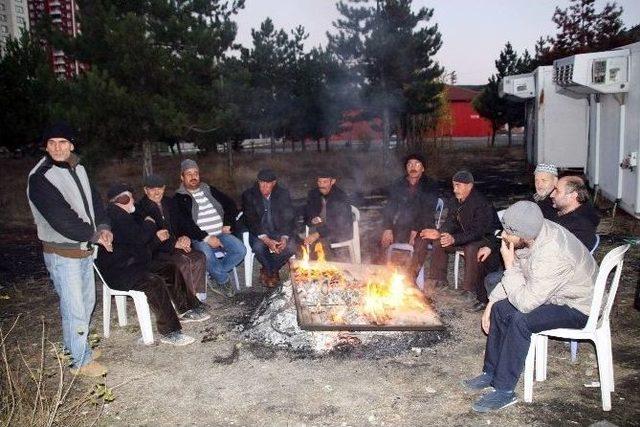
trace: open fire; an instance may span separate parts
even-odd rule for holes
[[[303,329],[316,330],[423,330],[442,329],[442,324],[436,312],[420,291],[401,274],[383,266],[350,264],[325,261],[322,245],[316,244],[314,251],[317,255],[317,261],[309,261],[309,248],[303,247],[303,259],[293,261],[292,268],[293,293],[296,305],[299,326]]]

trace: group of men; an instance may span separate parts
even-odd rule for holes
[[[269,169],[259,171],[255,184],[242,193],[242,215],[233,200],[221,191],[201,181],[198,164],[189,158],[181,163],[181,184],[172,198],[165,194],[166,181],[157,175],[145,177],[144,196],[136,202],[131,186],[117,182],[108,189],[106,210],[74,152],[74,130],[60,122],[45,131],[46,156],[30,172],[27,192],[47,267],[60,301],[64,344],[73,359],[73,372],[98,377],[106,372],[87,342],[90,318],[95,304],[94,255],[98,247],[95,263],[112,289],[144,291],[156,318],[161,343],[187,345],[195,340],[181,332],[181,323],[202,321],[210,318],[202,302],[206,297],[206,272],[215,287],[225,294],[231,294],[230,273],[244,258],[247,250],[238,235],[246,230],[249,234],[250,247],[261,264],[260,279],[266,287],[278,286],[280,269],[296,251],[295,211],[288,191],[278,184],[275,172]],[[473,404],[476,411],[498,410],[515,402],[514,389],[520,375],[532,333],[558,327],[583,327],[587,318],[597,266],[590,252],[596,243],[597,211],[590,205],[584,180],[575,176],[558,177],[557,167],[541,164],[534,171],[536,192],[529,201],[517,202],[505,211],[501,222],[491,202],[476,189],[473,174],[462,169],[452,177],[452,199],[447,199],[435,181],[427,177],[425,158],[412,154],[405,159],[405,175],[392,184],[383,214],[382,249],[394,243],[407,243],[414,247],[408,273],[415,279],[422,268],[427,270],[425,292],[431,296],[436,288],[447,286],[447,255],[459,250],[464,253],[465,265],[462,296],[469,300],[472,311],[484,311],[481,322],[488,337],[482,375],[462,383],[468,390],[494,389]],[[352,239],[351,202],[336,184],[335,173],[318,172],[317,185],[308,195],[303,217],[309,231],[301,241],[307,246],[321,241],[328,250],[332,243]],[[424,266],[430,250],[430,266]]]

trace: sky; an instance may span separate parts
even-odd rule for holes
[[[437,23],[442,36],[443,44],[435,59],[448,71],[456,71],[459,84],[485,84],[490,75],[495,73],[494,62],[508,40],[519,54],[526,49],[533,53],[536,40],[541,36],[554,35],[556,31],[555,25],[551,20],[556,5],[564,9],[570,4],[569,0],[413,0],[414,10],[424,6],[435,9],[432,22]],[[282,28],[288,31],[299,25],[304,27],[309,36],[305,43],[305,49],[327,44],[326,31],[334,32],[332,22],[339,17],[334,0],[245,0],[245,7],[235,18],[238,25],[238,42],[248,47],[252,45],[251,28],[257,28],[268,17],[272,18],[276,29]],[[616,3],[624,9],[622,19],[627,28],[640,23],[640,0],[617,0]],[[606,0],[596,0],[597,13],[606,5]]]

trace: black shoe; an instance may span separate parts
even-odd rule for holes
[[[473,312],[477,312],[484,311],[487,306],[487,304],[483,302],[479,302],[479,301],[472,305],[471,310]]]

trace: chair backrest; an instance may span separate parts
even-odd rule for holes
[[[603,323],[608,322],[610,313],[618,287],[622,270],[624,256],[630,247],[630,245],[626,244],[613,249],[605,256],[600,265],[593,292],[593,298],[588,321],[584,329],[587,330],[596,330],[599,320]],[[604,299],[607,281],[611,273],[615,269],[608,292],[606,300]]]
[[[591,254],[593,255],[599,246],[600,242],[600,235],[598,234],[596,234],[596,239],[595,243],[593,247],[590,251]]]
[[[392,256],[393,252],[409,252],[412,256],[414,249],[414,248],[411,244],[405,243],[394,243],[388,246],[386,253],[386,257],[387,263],[390,261]]]
[[[437,216],[436,225],[435,223],[436,229],[439,229],[441,225],[442,215],[444,208],[444,201],[442,198],[438,198],[435,213]]]

